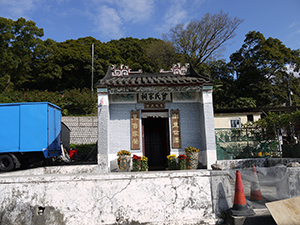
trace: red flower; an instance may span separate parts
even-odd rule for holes
[[[186,155],[180,155],[177,157],[181,160],[182,160],[186,159]]]
[[[141,157],[134,154],[132,158],[134,160],[140,161],[141,159]]]

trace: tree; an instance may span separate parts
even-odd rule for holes
[[[207,76],[213,79],[214,83],[213,91],[214,107],[217,108],[227,108],[231,106],[232,106],[232,102],[234,102],[236,98],[237,97],[232,94],[232,90],[234,85],[234,78],[225,60],[219,60],[215,61],[211,61],[206,63],[202,63],[200,67],[197,68],[199,73],[202,75]]]
[[[255,108],[256,106],[256,101],[251,98],[243,97],[241,97],[237,99],[233,102],[233,107],[236,108]]]
[[[112,49],[115,49],[118,53],[115,58],[110,58],[110,63],[115,64],[122,64],[127,65],[133,70],[137,70],[141,69],[145,72],[158,72],[158,70],[162,68],[161,66],[165,64],[168,59],[164,58],[166,55],[171,57],[172,53],[173,53],[171,47],[161,40],[152,38],[142,39],[140,40],[136,38],[128,37],[130,38],[122,38],[118,40],[113,40],[107,43],[107,46]],[[176,62],[172,61],[167,68],[169,69],[172,65],[172,64]],[[158,55],[155,51],[159,51]]]
[[[56,43],[51,40],[45,40],[45,49],[40,50],[48,53],[46,58],[37,59],[35,70],[36,79],[31,81],[33,82],[31,89],[46,89],[52,91],[62,91],[67,89],[80,88],[91,88],[92,62],[92,56],[91,52],[92,44],[95,44],[94,76],[95,81],[105,74],[102,66],[103,58],[98,56],[104,44],[97,40],[91,37],[86,37],[84,38],[80,38],[76,40],[68,40],[64,42]]]
[[[31,70],[30,74],[31,74],[30,80],[29,80],[21,86],[26,89],[46,90],[54,90],[55,84],[53,84],[53,80],[57,81],[62,78],[62,68],[56,63],[55,56],[58,50],[58,43],[51,39],[47,39],[41,43],[37,46],[34,52],[33,57],[31,64]]]
[[[230,56],[230,66],[236,78],[235,83],[236,87],[233,91],[236,96],[252,98],[256,100],[257,106],[266,106],[272,104],[282,104],[287,102],[280,97],[282,93],[287,93],[285,88],[280,90],[279,87],[283,87],[282,82],[286,82],[287,75],[286,70],[286,65],[294,65],[294,72],[298,71],[300,61],[299,52],[286,47],[280,40],[271,38],[266,39],[260,32],[252,31],[247,34],[247,35],[241,48]],[[300,93],[298,88],[297,92],[295,86],[295,92]]]
[[[149,65],[151,65],[151,72],[157,72],[161,69],[169,70],[172,66],[175,62],[176,63],[180,62],[184,64],[185,62],[181,59],[179,54],[176,53],[176,50],[173,44],[169,42],[166,42],[162,40],[158,39],[157,39],[150,44],[146,46],[145,53],[148,59],[147,62],[148,60]]]
[[[298,109],[297,111],[286,113],[272,113],[270,112],[261,119],[244,125],[247,128],[253,128],[260,129],[262,133],[263,132],[267,134],[270,138],[274,138],[278,133],[279,130],[283,131],[285,137],[284,139],[284,143],[289,144],[294,144],[299,142],[300,136],[300,112]]]
[[[208,13],[200,20],[194,20],[189,22],[187,26],[181,23],[170,29],[168,33],[164,35],[166,41],[169,41],[173,43],[178,53],[183,55],[186,61],[191,63],[194,67],[198,67],[202,63],[212,59],[216,59],[220,53],[224,50],[224,44],[229,40],[235,37],[235,31],[240,24],[243,20],[236,18],[230,18],[228,14],[226,14],[221,11],[220,13],[212,15]]]
[[[23,18],[19,18],[19,19],[15,21],[1,17],[0,18],[0,45],[1,49],[0,54],[0,80],[1,84],[0,86],[2,89],[16,88],[20,88],[26,82],[30,79],[31,63],[37,46],[42,43],[41,39],[39,38],[43,36],[43,29],[37,27],[33,21],[27,21]]]

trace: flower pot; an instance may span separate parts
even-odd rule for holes
[[[131,157],[128,155],[121,155],[120,157],[119,155],[118,162],[118,163],[120,171],[124,172],[129,171],[130,167],[130,163]]]
[[[148,165],[148,157],[144,156],[142,156],[141,159],[141,171],[148,171],[149,166]]]
[[[142,161],[140,160],[134,160],[133,158],[133,165],[132,170],[135,171],[141,171],[142,169]]]
[[[172,158],[168,160],[168,168],[171,170],[176,170],[176,158]]]
[[[179,159],[178,169],[181,170],[186,170],[187,168],[187,160],[185,159]]]
[[[187,165],[187,169],[197,169],[198,165],[198,152],[186,152],[186,156],[187,156],[186,160],[187,164],[185,165]]]
[[[148,171],[148,167],[149,169],[148,165],[148,161],[141,161],[141,171]]]

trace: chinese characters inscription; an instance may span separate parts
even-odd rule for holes
[[[171,112],[171,116],[172,134],[172,144],[173,148],[181,148],[180,130],[180,117],[179,110],[172,110]]]
[[[131,148],[132,150],[136,150],[140,149],[140,143],[139,126],[139,111],[131,111]]]
[[[145,92],[147,93],[143,93],[139,94],[139,101],[144,102],[154,101],[158,102],[163,101],[171,101],[171,94],[166,92],[151,93]]]

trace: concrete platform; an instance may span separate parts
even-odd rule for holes
[[[261,225],[259,224],[268,225],[276,225],[276,223],[270,213],[267,208],[262,208],[264,209],[253,209],[255,213],[255,215],[253,216],[233,216],[228,213],[228,211],[227,210],[226,217],[226,224],[231,225],[255,225],[253,224]]]

